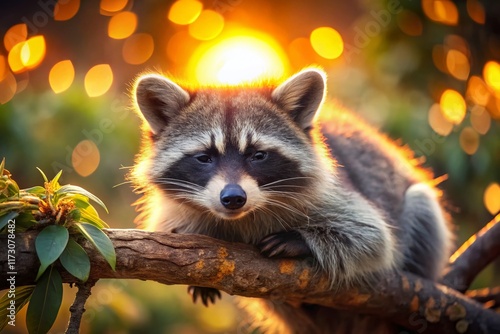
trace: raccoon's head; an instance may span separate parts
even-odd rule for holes
[[[325,75],[321,72],[313,69],[300,72],[278,86],[205,87],[194,90],[185,89],[170,80],[158,75],[147,75],[138,79],[135,90],[136,103],[145,121],[145,136],[151,148],[143,155],[142,173],[146,174],[146,180],[162,191],[167,198],[198,212],[223,220],[236,220],[248,216],[249,212],[271,214],[282,211],[292,215],[308,199],[319,173],[318,157],[311,133],[314,117],[322,102],[325,92]]]

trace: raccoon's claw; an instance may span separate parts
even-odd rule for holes
[[[262,254],[268,257],[304,257],[312,255],[311,250],[299,232],[295,231],[285,231],[271,234],[263,238],[258,245],[261,253]]]
[[[188,288],[188,292],[192,297],[193,302],[196,303],[198,297],[201,297],[202,303],[207,307],[209,306],[209,302],[210,300],[210,304],[215,304],[216,300],[216,298],[221,299],[221,294],[219,290],[213,288],[201,287],[193,286],[189,286]]]

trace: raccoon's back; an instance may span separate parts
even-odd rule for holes
[[[381,134],[350,112],[344,111],[338,111],[327,122],[322,125],[322,130],[330,150],[338,165],[338,171],[343,183],[357,191],[381,210],[395,223],[401,213],[405,191],[414,183],[430,180],[432,176],[430,172],[419,167],[410,150],[399,146],[393,141]]]

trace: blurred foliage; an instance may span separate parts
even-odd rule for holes
[[[8,71],[8,49],[0,49],[0,101],[7,103],[0,105],[0,157],[6,157],[11,171],[22,188],[39,180],[33,169],[37,165],[51,177],[60,169],[64,170],[62,182],[80,185],[97,195],[109,206],[110,215],[102,217],[114,228],[133,227],[134,210],[129,205],[137,199],[128,185],[121,185],[138,149],[139,139],[139,119],[130,111],[127,93],[136,74],[154,69],[191,81],[202,80],[202,75],[220,73],[215,65],[199,69],[199,64],[206,64],[208,54],[214,59],[226,59],[225,49],[215,50],[215,46],[239,34],[265,41],[281,62],[278,75],[285,76],[313,63],[323,67],[329,74],[329,95],[413,149],[439,175],[449,175],[441,185],[458,230],[458,243],[462,242],[491,219],[500,202],[496,184],[500,183],[499,94],[483,74],[486,61],[499,62],[499,2],[495,0],[419,1],[406,0],[306,1],[223,0],[191,2],[190,15],[177,15],[172,8],[182,7],[179,1],[71,1],[54,16],[51,5],[22,1],[3,4],[0,13],[0,36],[4,36],[12,26],[25,22],[27,33],[17,32],[21,43],[37,35],[43,35],[45,44],[30,54],[24,69],[13,74]],[[184,287],[165,287],[154,283],[102,280],[94,290],[83,332],[223,333],[236,331],[241,321],[224,296],[222,305],[208,309],[192,305]],[[497,267],[491,265],[476,282],[474,286],[487,286],[500,275]],[[459,101],[451,108],[442,98],[446,90],[455,91]],[[242,55],[227,58],[233,67],[252,60]],[[67,317],[62,313],[55,331],[64,331]],[[215,324],[231,317],[232,321],[220,328]],[[65,291],[64,304],[69,306],[71,293]],[[96,68],[106,73],[102,78]]]

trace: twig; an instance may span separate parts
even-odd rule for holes
[[[466,296],[484,305],[484,307],[492,309],[500,307],[500,287],[496,287],[494,288],[486,288],[475,290],[471,290],[466,292]]]
[[[71,315],[67,329],[65,334],[78,334],[80,330],[80,325],[83,314],[85,311],[84,307],[87,300],[91,294],[91,289],[95,284],[97,280],[89,280],[84,283],[77,283],[78,290],[74,301],[70,309]]]
[[[491,262],[500,256],[500,214],[499,214],[483,228],[466,242],[454,253],[450,259],[450,266],[447,273],[443,276],[443,284],[456,290],[464,293],[478,274]]]

